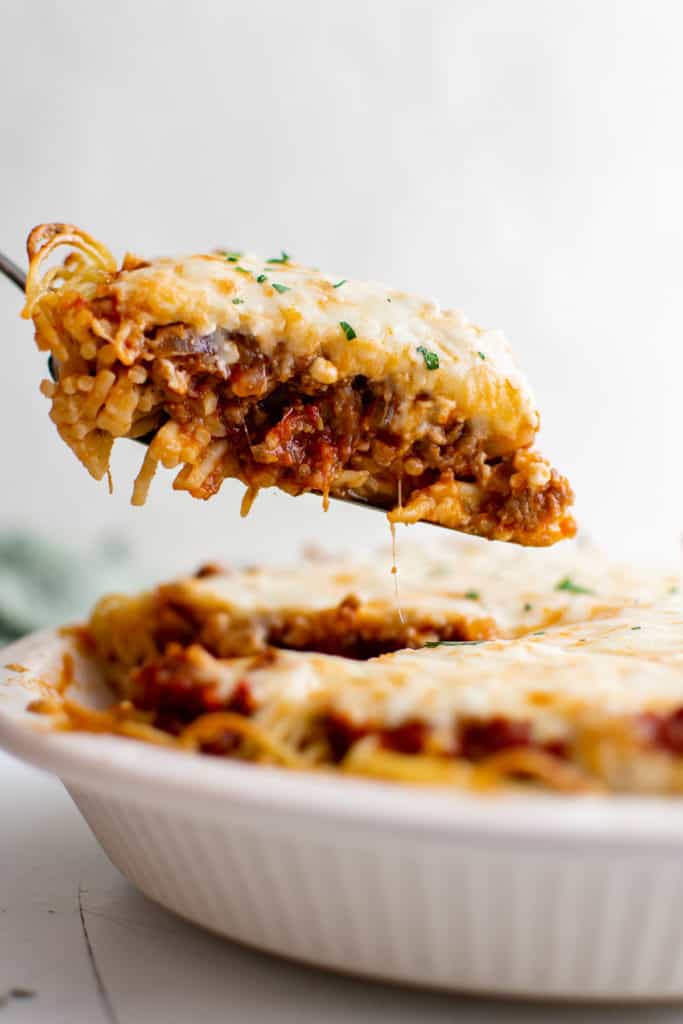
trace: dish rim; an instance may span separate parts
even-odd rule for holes
[[[520,794],[485,794],[451,793],[420,787],[323,772],[298,772],[277,767],[254,765],[171,750],[115,735],[51,732],[46,722],[26,710],[26,703],[36,695],[24,683],[31,677],[5,667],[10,662],[31,666],[31,662],[68,649],[67,642],[56,628],[35,633],[0,649],[0,746],[19,759],[58,776],[65,783],[136,802],[173,804],[184,814],[258,814],[269,826],[294,818],[343,823],[345,827],[399,830],[419,838],[453,841],[477,838],[492,844],[496,839],[602,845],[616,843],[636,848],[666,845],[683,852],[683,799],[665,796]]]

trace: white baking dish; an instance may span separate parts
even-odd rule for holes
[[[44,720],[24,710],[36,693],[35,677],[53,678],[69,640],[45,631],[0,651],[0,742],[9,752],[59,775],[113,863],[142,891],[166,907],[217,932],[265,950],[344,971],[424,986],[543,998],[643,1000],[683,998],[683,799],[467,796],[346,778],[299,774],[175,752],[112,736],[49,733]],[[92,666],[78,658],[76,696],[97,704],[110,699]],[[4,667],[8,662],[28,666],[26,674]]]

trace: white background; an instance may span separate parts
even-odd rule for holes
[[[120,256],[126,248],[148,255],[227,244],[271,254],[284,247],[298,258],[340,274],[377,277],[463,308],[481,324],[504,327],[535,387],[543,417],[542,446],[575,485],[581,522],[593,536],[620,553],[672,555],[677,550],[683,492],[680,454],[683,353],[681,302],[683,255],[682,6],[665,0],[514,0],[394,0],[277,0],[166,2],[73,0],[3,5],[0,20],[2,246],[20,260],[28,228],[43,220],[70,220],[100,237]],[[240,486],[228,484],[208,505],[170,491],[170,474],[156,480],[146,509],[130,509],[127,502],[140,450],[122,441],[115,461],[116,497],[94,483],[58,439],[37,388],[45,362],[33,349],[31,326],[17,319],[21,297],[0,280],[3,397],[0,414],[3,467],[0,525],[32,524],[76,539],[119,527],[161,550],[170,539],[169,570],[208,556],[290,557],[307,538],[352,545],[387,538],[382,517],[337,505],[324,517],[317,499],[261,494],[247,522],[237,517]]]

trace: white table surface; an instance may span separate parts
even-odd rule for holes
[[[254,952],[213,936],[172,916],[136,892],[108,861],[59,783],[0,754],[0,996],[17,987],[35,992],[31,998],[0,1000],[0,1024],[188,1024],[243,1024],[334,1024],[351,1020],[392,1024],[444,1022],[514,1024],[618,1022],[683,1022],[683,1008],[578,1008],[495,1001],[400,989],[350,979],[288,963]]]

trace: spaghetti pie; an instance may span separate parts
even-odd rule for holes
[[[422,561],[416,551],[405,556],[401,619],[394,605],[390,578],[369,567],[337,563],[306,565],[291,570],[222,572],[213,568],[139,596],[104,598],[80,637],[118,697],[109,709],[92,711],[71,700],[68,689],[37,703],[34,709],[50,713],[57,727],[109,732],[207,754],[303,769],[333,770],[406,782],[479,789],[533,784],[566,793],[605,788],[617,791],[680,792],[683,788],[683,622],[675,577],[639,574],[601,564],[595,555],[574,550],[539,562],[537,552],[499,552],[471,542]]]
[[[286,253],[264,260],[231,251],[149,261],[128,255],[119,269],[106,247],[71,225],[47,224],[33,230],[28,243],[30,266],[24,315],[34,320],[38,347],[51,352],[59,368],[58,381],[43,383],[60,434],[96,480],[107,474],[112,443],[116,437],[144,438],[150,443],[133,491],[133,503],[142,503],[157,465],[177,470],[174,487],[206,500],[231,476],[245,482],[244,512],[261,488],[274,486],[294,495],[312,491],[327,496],[355,498],[386,509],[392,521],[429,521],[472,534],[529,545],[547,545],[574,533],[569,484],[531,447],[540,421],[533,398],[501,332],[481,329],[456,311],[443,311],[434,303],[379,284],[338,279],[295,263]],[[61,265],[43,273],[44,259],[63,244],[73,250]]]

